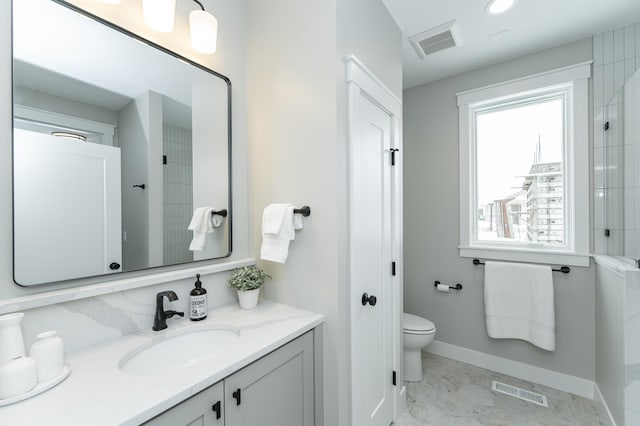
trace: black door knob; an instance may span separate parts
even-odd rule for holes
[[[376,296],[372,295],[370,296],[365,292],[362,296],[362,297],[361,301],[363,306],[367,306],[366,305],[368,302],[371,306],[375,306],[377,302],[377,300]]]
[[[110,269],[112,270],[116,270],[120,269],[120,264],[116,262],[112,262],[109,266]]]

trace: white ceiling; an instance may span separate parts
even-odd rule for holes
[[[405,88],[416,86],[523,55],[570,42],[617,27],[640,21],[640,0],[519,0],[512,9],[499,16],[488,16],[484,10],[489,0],[442,0],[438,2],[426,0],[382,0],[403,32],[403,84]],[[424,60],[419,59],[415,51],[408,41],[408,37],[440,25],[453,19],[455,19],[464,45],[427,56]],[[488,36],[507,30],[508,34],[491,40]],[[638,54],[640,57],[640,34],[636,34]]]

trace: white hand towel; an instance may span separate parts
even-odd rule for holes
[[[493,338],[513,338],[525,340],[543,349],[550,351],[555,351],[555,326],[554,293],[551,268],[549,266],[495,262],[486,262],[485,268],[484,291],[486,322],[488,335]]]
[[[271,204],[265,208],[263,213],[262,230],[263,241],[261,249],[261,259],[267,260],[279,263],[285,263],[288,255],[289,242],[295,239],[295,234],[293,216],[294,204]]]
[[[304,225],[303,221],[303,217],[302,214],[298,213],[294,213],[293,216],[294,231],[295,230],[302,230]]]
[[[212,232],[221,225],[223,221],[223,217],[217,214],[213,214],[214,208],[210,207],[200,207],[195,210],[188,228],[189,230],[193,231],[193,238],[189,248],[192,251],[204,251],[206,244],[206,238],[207,234]]]

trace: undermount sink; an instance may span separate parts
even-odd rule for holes
[[[135,375],[149,375],[172,371],[193,366],[210,359],[219,354],[231,345],[239,338],[240,332],[238,328],[222,324],[216,325],[190,326],[174,331],[164,332],[160,335],[152,337],[146,342],[127,353],[119,362],[118,367],[124,373]]]

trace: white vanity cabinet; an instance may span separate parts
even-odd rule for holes
[[[310,331],[268,354],[203,391],[150,420],[144,425],[161,426],[197,426],[201,425],[250,426],[282,426],[286,425],[307,426],[314,426],[314,380],[313,331]],[[217,411],[221,412],[218,419]]]

